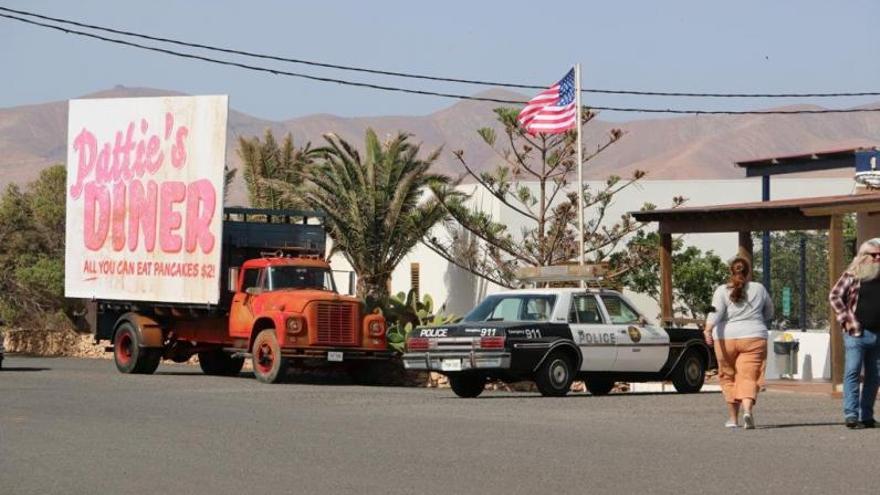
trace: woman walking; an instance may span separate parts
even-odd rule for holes
[[[830,292],[829,300],[844,333],[845,361],[843,401],[845,421],[846,426],[852,429],[875,428],[874,405],[878,390],[878,378],[880,363],[880,344],[877,339],[880,332],[880,238],[875,238],[862,243],[856,256]],[[864,369],[864,379],[860,392],[859,377]]]
[[[740,409],[743,413],[743,425],[745,429],[753,429],[755,425],[753,408],[758,394],[760,380],[767,353],[768,322],[773,316],[773,307],[768,292],[760,283],[751,281],[751,265],[745,258],[736,257],[729,265],[730,275],[728,282],[718,287],[713,294],[714,313],[707,322],[705,333],[707,343],[714,346],[718,363],[719,379],[728,410],[729,418],[725,426],[733,428],[737,427]]]

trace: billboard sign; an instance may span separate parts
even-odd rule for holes
[[[69,102],[67,163],[65,290],[66,297],[214,304],[219,300],[224,175],[228,97],[224,96],[173,97],[73,100]]]

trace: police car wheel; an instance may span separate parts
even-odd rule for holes
[[[700,391],[704,383],[705,378],[706,366],[703,359],[698,352],[691,350],[685,354],[672,374],[672,379],[673,385],[677,392],[682,393],[695,393]]]
[[[456,395],[463,398],[475,398],[481,394],[485,387],[486,377],[482,375],[473,373],[456,373],[448,375],[449,383],[451,388]]]
[[[595,396],[608,395],[614,387],[615,383],[614,379],[593,377],[588,377],[585,384],[586,388],[591,394]]]
[[[569,357],[559,352],[555,352],[546,358],[539,368],[535,376],[535,382],[540,393],[544,396],[565,396],[569,391],[574,378],[573,366]]]

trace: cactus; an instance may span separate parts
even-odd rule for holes
[[[442,325],[456,322],[460,320],[458,316],[445,313],[445,305],[440,308],[435,315],[434,310],[434,302],[432,297],[426,294],[420,299],[412,289],[409,293],[400,292],[390,297],[380,309],[388,324],[386,339],[389,348],[401,354],[404,350],[406,339],[415,327],[430,325]]]

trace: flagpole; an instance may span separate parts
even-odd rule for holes
[[[579,265],[585,265],[585,247],[584,224],[583,185],[582,130],[581,80],[581,73],[580,64],[576,64],[574,68],[575,70],[575,91],[576,113],[576,129],[577,133],[576,144],[578,179],[577,183],[578,205],[579,243]]]

